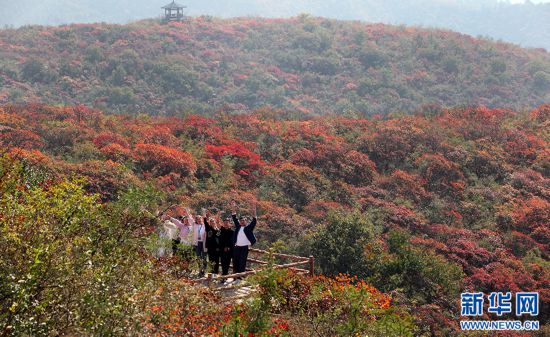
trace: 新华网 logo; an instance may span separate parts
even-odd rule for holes
[[[515,293],[514,300],[511,292],[493,292],[486,296],[481,292],[467,292],[461,294],[461,316],[475,317],[484,315],[485,301],[487,297],[487,313],[495,314],[500,317],[506,314],[511,314],[513,310],[517,318],[520,318],[525,315],[533,317],[539,315],[539,294],[536,292],[519,292]],[[539,329],[539,322],[526,320],[524,321],[516,320],[500,320],[496,321],[480,320],[464,320],[460,322],[462,330],[511,330],[526,331]]]

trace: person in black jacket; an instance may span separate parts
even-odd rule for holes
[[[232,257],[233,257],[233,247],[234,245],[233,240],[234,230],[231,224],[231,218],[226,218],[223,223],[221,229],[221,240],[220,249],[221,257],[222,275],[229,275],[229,269]]]
[[[246,220],[244,217],[237,218],[235,209],[233,210],[232,217],[235,227],[235,231],[233,237],[233,242],[234,246],[233,251],[233,265],[234,273],[238,273],[245,272],[249,248],[257,242],[253,231],[257,223],[257,210],[255,205],[254,207],[254,216],[251,222],[245,226]]]
[[[205,244],[207,251],[209,261],[212,265],[212,273],[217,274],[219,273],[220,260],[221,246],[221,230],[218,225],[218,220],[213,217],[209,217],[205,210],[203,210],[204,221],[206,232],[206,239]]]

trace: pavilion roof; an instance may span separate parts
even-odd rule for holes
[[[174,1],[171,1],[173,2],[162,7],[162,9],[176,9],[187,8],[184,6],[179,4]]]

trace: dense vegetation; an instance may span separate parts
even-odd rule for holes
[[[313,330],[324,335],[349,335],[355,333],[389,334],[410,336],[415,329],[411,315],[390,305],[390,297],[357,279],[344,276],[306,278],[287,272],[266,271],[255,276],[252,282],[258,285],[260,292],[242,305],[220,303],[219,297],[206,288],[193,287],[183,278],[178,278],[176,273],[189,269],[189,261],[174,258],[160,262],[153,260],[145,248],[156,240],[149,232],[158,221],[152,213],[159,196],[149,189],[129,189],[119,195],[116,202],[98,204],[97,195],[85,193],[81,181],[70,179],[52,180],[43,172],[12,156],[4,156],[0,160],[0,286],[0,333],[4,336],[88,335],[93,336],[166,335],[205,336],[309,336]]]
[[[123,26],[102,24],[47,27],[34,26],[0,31],[0,103],[28,102],[84,104],[112,112],[145,112],[157,114],[197,113],[204,114],[220,110],[241,112],[267,106],[295,111],[301,115],[322,115],[330,113],[353,115],[384,114],[397,111],[412,112],[426,105],[434,103],[446,106],[480,104],[490,107],[533,108],[550,100],[550,58],[547,52],[539,49],[527,50],[509,44],[486,41],[447,31],[345,22],[301,16],[293,19],[265,19],[249,18],[225,20],[201,17],[179,24],[163,25],[151,20]]]
[[[497,0],[325,0],[281,0],[277,1],[251,0],[213,1],[191,0],[182,0],[178,2],[188,6],[187,13],[192,16],[205,15],[228,17],[259,16],[264,17],[291,17],[304,13],[324,17],[343,20],[356,20],[394,24],[417,25],[425,27],[440,27],[475,36],[486,36],[530,47],[541,47],[550,50],[550,37],[547,33],[550,29],[550,4],[546,3],[535,4],[531,1],[520,3]],[[3,13],[0,17],[0,25],[12,25],[19,26],[27,24],[57,25],[71,23],[90,23],[94,22],[125,23],[129,21],[154,17],[161,13],[160,7],[171,0],[119,0],[115,2],[108,0],[18,0],[5,3]]]
[[[183,118],[136,115],[109,115],[81,106],[7,105],[0,107],[0,148],[6,151],[1,167],[0,240],[3,286],[0,296],[11,305],[2,307],[0,322],[30,334],[36,331],[62,332],[101,331],[112,333],[129,327],[128,323],[147,322],[143,328],[170,333],[196,331],[183,317],[196,314],[187,308],[205,310],[194,318],[204,330],[203,317],[215,317],[222,325],[208,328],[214,331],[256,331],[283,330],[293,336],[314,334],[315,328],[327,335],[374,334],[388,328],[394,334],[456,335],[460,291],[467,289],[478,291],[540,291],[541,300],[540,321],[547,324],[550,299],[548,251],[550,240],[550,198],[549,105],[543,105],[528,112],[484,108],[427,108],[418,114],[367,118],[320,117],[298,120],[280,110],[264,109],[236,116],[221,111],[209,118],[192,115]],[[242,210],[257,200],[260,207],[259,245],[272,246],[286,252],[317,255],[319,270],[330,277],[349,272],[391,296],[393,307],[388,308],[389,299],[364,282],[346,278],[296,281],[290,276],[268,273],[257,281],[264,290],[250,307],[221,309],[210,296],[180,296],[176,286],[156,263],[137,264],[150,259],[144,248],[156,223],[154,211],[173,203],[196,207],[224,207],[234,199]],[[49,281],[62,279],[60,302],[50,301],[58,292]],[[375,320],[371,325],[355,318],[367,315]],[[284,321],[272,321],[274,312]],[[296,303],[297,294],[307,296]],[[166,289],[166,294],[151,289]]]

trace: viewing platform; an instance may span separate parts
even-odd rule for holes
[[[265,269],[264,267],[269,265],[274,269],[288,269],[298,273],[310,276],[314,276],[314,256],[307,257],[278,253],[252,248],[249,251],[253,257],[249,257],[247,261],[256,267],[248,269],[244,272],[240,273],[224,275],[217,275],[210,273],[205,277],[199,279],[193,280],[193,283],[207,286],[227,300],[241,300],[257,290],[252,285],[245,281],[246,277],[253,275]],[[243,279],[243,282],[226,284],[222,282],[229,279],[238,279]]]

